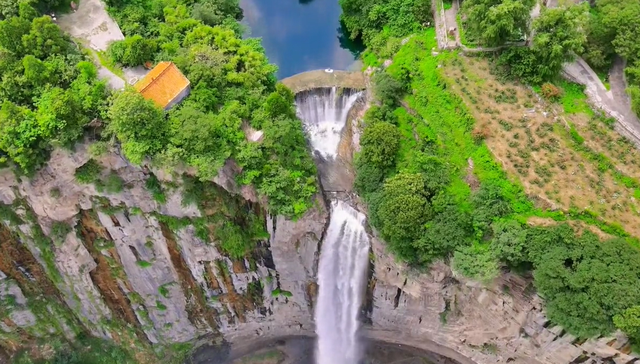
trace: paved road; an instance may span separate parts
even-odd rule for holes
[[[93,51],[105,51],[111,42],[124,39],[124,36],[118,25],[108,14],[101,0],[81,0],[79,4],[77,11],[62,15],[58,20],[58,24],[63,31]],[[99,58],[94,54],[95,63],[98,65],[98,77],[107,81],[108,86],[113,89],[123,89],[125,86],[125,81],[108,69],[100,65]]]
[[[617,120],[616,130],[631,140],[636,146],[640,147],[640,121],[631,109],[629,99],[625,91],[626,85],[624,79],[624,62],[620,59],[616,60],[610,74],[610,79],[611,91],[607,90],[602,82],[597,75],[583,59],[578,58],[572,63],[566,64],[563,71],[566,76],[575,82],[585,85],[585,92],[591,101],[598,107],[602,109]]]

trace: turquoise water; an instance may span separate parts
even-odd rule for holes
[[[262,37],[263,45],[271,62],[279,66],[277,77],[281,79],[305,71],[329,68],[339,70],[360,69],[355,62],[360,50],[342,32],[339,20],[341,11],[338,0],[239,0],[244,12],[244,18],[243,23],[249,27],[247,37]]]

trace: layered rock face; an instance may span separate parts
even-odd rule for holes
[[[75,172],[91,160],[87,146],[81,143],[75,151],[55,150],[48,165],[31,178],[15,176],[8,168],[0,172],[0,344],[10,352],[38,338],[65,336],[72,340],[81,331],[129,345],[145,347],[198,341],[202,337],[246,347],[257,341],[291,335],[314,335],[313,315],[320,244],[330,216],[323,197],[319,195],[313,209],[296,221],[264,213],[254,189],[235,185],[234,176],[238,169],[232,162],[227,163],[213,183],[205,184],[217,196],[204,207],[185,203],[186,186],[174,173],[133,166],[115,152],[95,158],[101,169],[101,177],[119,180],[122,188],[101,188],[92,183],[78,183]],[[624,336],[579,341],[548,322],[530,281],[507,273],[489,288],[455,276],[445,264],[436,264],[427,272],[415,272],[394,259],[372,231],[371,272],[363,313],[364,333],[372,338],[429,350],[463,363],[529,363],[533,364],[606,363],[626,364],[635,361]],[[255,211],[268,235],[255,241],[255,248],[243,259],[232,259],[222,247],[225,241],[207,238],[200,221],[229,203],[244,213]],[[339,157],[348,162],[357,146],[358,121],[367,105],[364,100],[351,114],[340,143]],[[165,198],[158,199],[147,185],[150,178],[160,180]]]
[[[8,169],[0,170],[0,243],[7,254],[0,262],[0,298],[3,302],[0,336],[5,348],[12,350],[36,338],[62,334],[72,339],[79,331],[87,331],[96,336],[142,344],[166,344],[190,342],[202,336],[230,339],[267,335],[284,335],[312,330],[312,307],[318,251],[327,215],[323,200],[319,199],[312,210],[296,221],[260,213],[263,227],[270,236],[256,242],[256,250],[244,259],[232,259],[220,249],[218,241],[205,241],[194,225],[199,218],[210,212],[182,203],[183,187],[176,177],[156,170],[163,183],[165,196],[160,203],[145,186],[149,178],[155,178],[148,169],[132,166],[115,152],[96,158],[102,177],[119,180],[122,187],[110,193],[92,183],[80,184],[75,176],[76,171],[92,159],[83,143],[73,151],[55,150],[49,163],[31,178],[17,177]],[[233,166],[227,164],[216,180],[227,191],[212,182],[208,184],[225,202],[263,211],[242,196],[255,200],[255,190],[237,187],[233,180]]]

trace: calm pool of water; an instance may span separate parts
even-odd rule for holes
[[[244,11],[244,22],[249,28],[247,37],[262,37],[263,45],[271,63],[275,63],[279,68],[277,76],[281,79],[305,71],[329,68],[339,70],[360,69],[359,65],[355,61],[360,50],[342,33],[339,20],[341,11],[338,0],[240,0],[240,4]]]

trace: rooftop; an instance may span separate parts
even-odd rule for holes
[[[190,85],[190,82],[172,62],[160,62],[157,66],[152,69],[145,77],[134,85],[134,88],[146,98],[152,100],[162,108],[166,108],[176,97]]]

